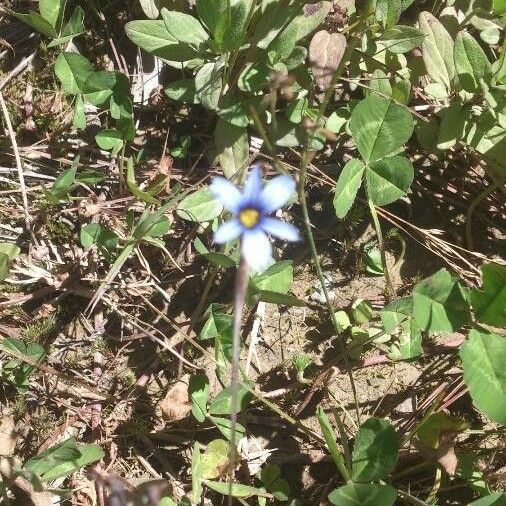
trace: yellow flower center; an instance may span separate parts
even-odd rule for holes
[[[239,219],[242,225],[247,228],[251,228],[255,226],[258,222],[260,217],[260,213],[256,209],[250,208],[245,208],[239,212]]]

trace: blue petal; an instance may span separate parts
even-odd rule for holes
[[[242,238],[242,253],[251,270],[255,272],[260,272],[266,269],[272,262],[272,249],[271,244],[266,234],[261,230],[261,228],[246,230]]]
[[[210,189],[217,199],[221,202],[224,207],[234,213],[238,212],[242,197],[241,193],[235,185],[225,178],[221,177],[215,177],[210,185]]]
[[[250,170],[244,186],[243,197],[243,201],[244,205],[255,205],[259,198],[262,188],[263,184],[262,179],[262,171],[259,165],[254,165]]]
[[[233,219],[233,220],[223,223],[217,230],[214,235],[214,242],[219,244],[226,243],[230,241],[239,237],[244,230],[244,228],[238,220]]]
[[[290,224],[277,219],[267,217],[262,220],[261,224],[261,228],[267,233],[286,241],[292,241],[292,242],[300,240],[300,235],[298,229],[294,226]]]
[[[269,181],[261,192],[259,203],[265,213],[268,214],[283,206],[294,192],[296,187],[295,182],[291,177],[284,175],[280,175]]]

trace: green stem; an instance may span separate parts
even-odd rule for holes
[[[396,293],[390,275],[386,259],[385,249],[382,231],[377,211],[375,206],[371,199],[369,199],[368,203],[377,237],[380,253],[386,284],[386,294],[389,301],[396,297]]]

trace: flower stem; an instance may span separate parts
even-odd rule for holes
[[[232,506],[233,498],[231,494],[233,475],[236,463],[236,449],[235,432],[237,424],[237,416],[238,408],[237,404],[238,392],[239,371],[241,336],[241,327],[242,317],[248,283],[248,265],[242,254],[236,275],[234,291],[233,333],[232,348],[231,388],[231,418],[230,451],[231,457],[229,471],[229,488],[228,505]]]

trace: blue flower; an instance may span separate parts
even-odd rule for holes
[[[219,227],[214,236],[214,242],[219,243],[225,243],[240,237],[243,257],[253,271],[259,272],[265,269],[272,261],[272,248],[267,234],[274,236],[287,241],[298,241],[300,237],[298,230],[292,225],[269,216],[286,203],[295,190],[295,182],[291,177],[284,175],[277,176],[263,185],[261,168],[254,166],[250,171],[242,192],[228,180],[222,177],[215,177],[210,186],[211,190],[224,207],[232,213],[233,218]]]

